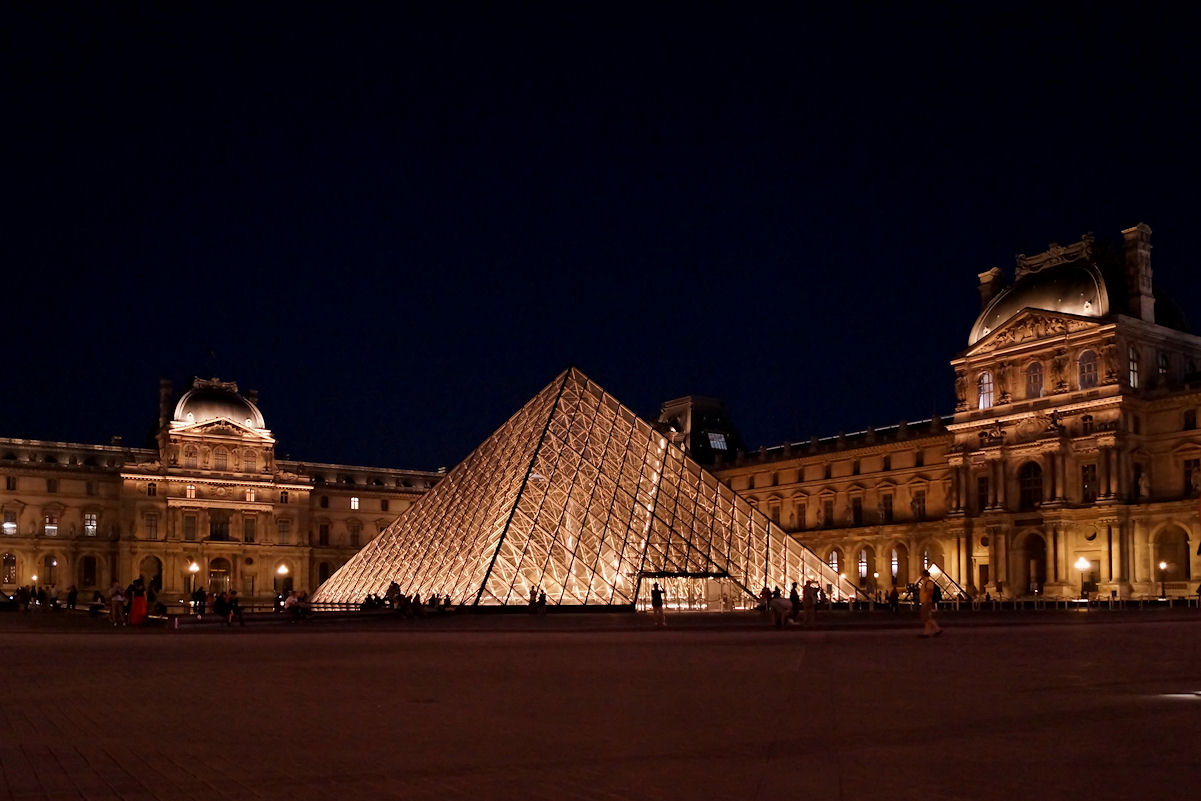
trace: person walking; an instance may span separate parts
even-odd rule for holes
[[[920,615],[923,625],[922,637],[926,638],[940,636],[943,630],[934,619],[935,594],[937,587],[928,569],[923,569],[919,583]]]
[[[804,624],[807,628],[815,625],[816,621],[817,608],[819,600],[819,592],[818,588],[812,580],[806,582],[803,592]]]
[[[798,582],[793,581],[790,590],[789,599],[791,607],[791,618],[793,623],[799,622],[802,604],[800,594],[798,587]]]
[[[663,591],[656,582],[652,585],[651,598],[652,611],[656,627],[661,628],[665,627],[665,613]]]
[[[125,612],[125,593],[123,588],[119,582],[114,581],[110,589],[109,596],[110,617],[114,626],[125,626],[127,623]]]

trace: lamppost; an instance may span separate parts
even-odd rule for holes
[[[193,561],[189,565],[187,569],[189,573],[189,586],[188,590],[190,596],[195,590],[194,584],[196,575],[199,571],[200,567],[197,562]]]
[[[878,580],[879,574],[878,572],[873,572],[873,578],[872,595],[874,599],[878,600],[879,590]]]
[[[1166,561],[1161,561],[1158,566],[1160,572],[1161,582],[1160,600],[1166,599],[1165,584],[1167,564]]]
[[[1085,598],[1084,582],[1085,576],[1085,571],[1089,570],[1091,566],[1089,560],[1082,556],[1074,563],[1075,568],[1080,571],[1081,577],[1081,586],[1080,597]]]

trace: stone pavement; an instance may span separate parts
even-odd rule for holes
[[[227,799],[787,799],[1101,799],[1192,798],[1201,784],[1201,612],[1159,610],[1137,614],[944,615],[945,637],[921,640],[914,617],[828,615],[820,631],[774,630],[754,616],[672,616],[662,632],[635,615],[462,616],[406,623],[389,618],[289,626],[257,621],[243,629],[209,625],[157,630],[114,630],[82,615],[0,615],[0,801]]]

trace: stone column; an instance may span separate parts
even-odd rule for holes
[[[1006,508],[1006,477],[1005,464],[1004,460],[997,459],[994,465],[993,472],[995,474],[991,483],[990,491],[995,499],[995,506],[999,508]]]
[[[963,511],[963,506],[961,498],[961,487],[962,483],[961,470],[961,466],[951,463],[951,500],[949,512],[953,514]]]
[[[1053,454],[1053,462],[1056,468],[1056,477],[1054,498],[1058,501],[1066,501],[1067,497],[1066,486],[1066,454],[1060,452]]]
[[[1049,452],[1044,454],[1042,460],[1043,464],[1042,499],[1044,504],[1051,503],[1054,497],[1055,469],[1055,454]]]

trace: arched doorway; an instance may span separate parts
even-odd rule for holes
[[[17,584],[17,559],[14,554],[6,552],[0,558],[0,583],[5,584]]]
[[[1189,580],[1191,576],[1189,540],[1187,531],[1175,524],[1167,526],[1156,534],[1153,545],[1153,572],[1155,579],[1170,582],[1181,582]],[[1162,574],[1159,567],[1161,563],[1165,564]]]
[[[827,565],[836,573],[841,573],[845,571],[846,565],[841,550],[837,548],[833,548],[828,553],[826,559]]]
[[[293,581],[293,568],[288,562],[282,562],[274,569],[274,590],[276,594],[285,594],[289,592],[294,588]]]
[[[160,559],[154,556],[145,556],[139,564],[138,573],[142,578],[148,590],[153,590],[156,594],[161,591],[162,585],[162,563]]]
[[[1022,563],[1024,571],[1022,576],[1026,593],[1033,594],[1042,592],[1046,582],[1047,548],[1045,539],[1039,534],[1031,532],[1026,536],[1023,546],[1023,559]]]
[[[231,587],[231,564],[226,558],[218,557],[211,560],[209,566],[209,588],[214,593],[228,592]]]
[[[79,563],[78,578],[78,583],[80,587],[89,589],[101,586],[99,570],[99,561],[96,556],[88,554],[81,557]]]
[[[870,546],[863,546],[857,551],[855,568],[858,586],[874,591],[876,587],[874,586],[876,569],[876,559],[874,549]]]
[[[906,587],[910,582],[909,555],[907,547],[902,543],[898,543],[891,549],[889,567],[892,586]]]
[[[933,542],[927,544],[922,550],[922,569],[929,570],[931,565],[937,565],[940,570],[945,570],[946,566],[943,551],[939,544]]]
[[[1036,462],[1030,461],[1023,464],[1019,470],[1019,511],[1030,511],[1035,509],[1041,504],[1043,496],[1043,484],[1042,467]]]
[[[57,556],[53,554],[48,554],[43,557],[39,577],[39,584],[47,586],[57,585],[59,576],[59,560]]]

